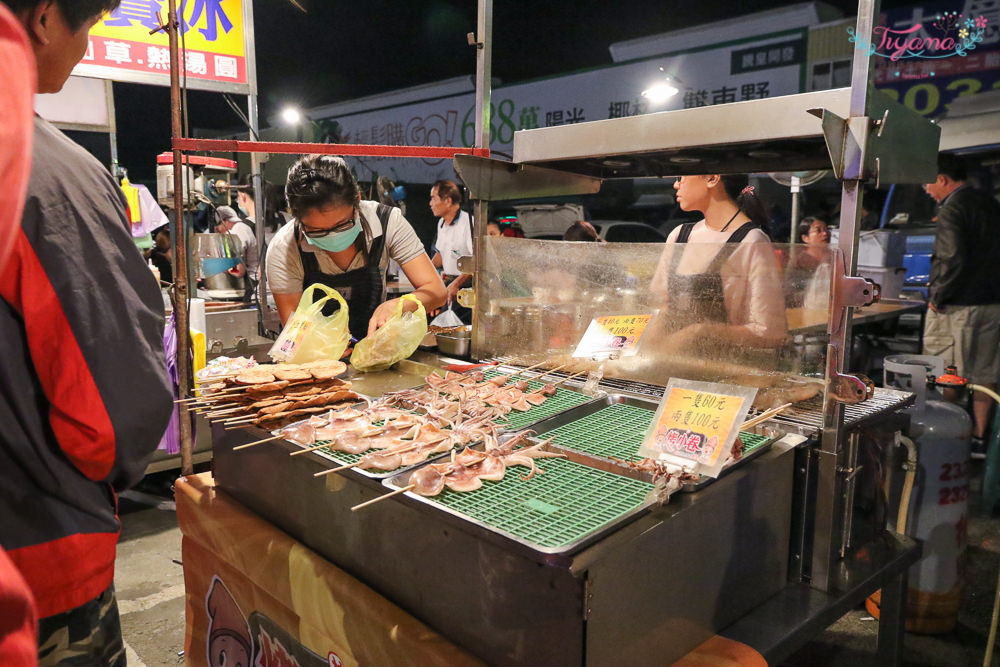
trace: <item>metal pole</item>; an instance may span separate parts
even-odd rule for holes
[[[841,556],[842,535],[840,531],[845,518],[848,495],[845,491],[845,477],[850,467],[842,443],[844,439],[842,429],[844,410],[843,404],[835,399],[829,390],[824,393],[824,422],[821,445],[815,452],[818,458],[818,470],[815,523],[811,578],[812,585],[822,590],[829,590],[837,585],[837,565]],[[846,275],[856,274],[858,233],[857,222],[860,216],[863,159],[856,164],[847,165],[844,172],[838,245],[843,257]],[[864,152],[867,127],[868,88],[871,57],[864,51],[855,49],[853,61],[848,132],[854,132]],[[844,373],[850,365],[851,319],[853,307],[833,311],[829,330],[831,334],[828,349],[827,384],[834,373]],[[856,30],[858,35],[871,36],[879,9],[879,0],[859,0]],[[839,269],[834,272],[834,281],[838,277]]]
[[[492,29],[492,14],[493,0],[478,0],[478,11],[476,47],[477,51],[476,84],[476,107],[475,148],[489,149],[490,143]],[[474,227],[474,256],[476,268],[475,274],[478,279],[485,248],[486,226],[488,218],[488,202],[478,199],[473,201]],[[473,352],[478,355],[482,345],[483,335],[478,324],[480,281],[476,280],[474,285],[476,301],[472,311]]]
[[[189,355],[187,231],[184,220],[184,174],[181,151],[174,149],[173,154],[175,234],[174,239],[174,311],[177,345],[176,362],[178,373],[179,397],[183,399],[189,395],[191,387]],[[180,61],[178,43],[178,21],[176,0],[169,0],[167,33],[169,38],[170,62],[172,138],[182,137],[181,93],[180,88]],[[191,475],[193,471],[191,422],[189,417],[181,411],[180,432],[181,475]]]
[[[118,180],[118,167],[119,163],[118,154],[117,133],[116,114],[114,100],[113,85],[112,81],[106,80],[106,89],[108,116],[110,150],[111,158],[111,169],[112,177]]]
[[[255,211],[254,219],[256,231],[258,258],[263,260],[264,244],[264,212],[267,204],[263,187],[261,168],[262,162],[260,153],[250,153],[251,161],[251,178],[254,195]],[[261,263],[258,272],[258,294],[259,324],[262,330],[258,333],[263,334],[264,325],[269,320],[266,316],[268,312],[266,289],[266,273]],[[257,94],[250,94],[248,98],[248,117],[251,128],[251,141],[259,135],[259,115]]]

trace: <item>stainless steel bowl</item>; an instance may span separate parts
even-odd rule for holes
[[[448,334],[436,334],[438,348],[441,353],[453,356],[462,357],[467,357],[469,354],[471,339],[471,327],[468,327],[464,330]]]

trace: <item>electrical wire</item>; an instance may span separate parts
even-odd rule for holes
[[[223,99],[244,123],[255,140],[260,141],[259,134],[254,129],[245,113],[241,110],[228,93],[223,94]]]

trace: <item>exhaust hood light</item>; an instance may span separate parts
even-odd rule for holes
[[[746,154],[750,157],[755,158],[778,158],[782,157],[782,153],[776,151],[762,150],[757,150],[753,151],[750,151]]]
[[[689,157],[678,156],[674,157],[670,157],[669,162],[676,164],[696,164],[701,162],[701,158]]]
[[[612,168],[626,168],[631,166],[631,162],[626,160],[614,159],[605,159],[600,163],[604,166]]]

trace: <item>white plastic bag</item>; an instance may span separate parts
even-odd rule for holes
[[[454,312],[451,307],[451,302],[449,301],[448,306],[443,310],[430,322],[430,326],[445,328],[460,326],[464,325],[459,317]]]

